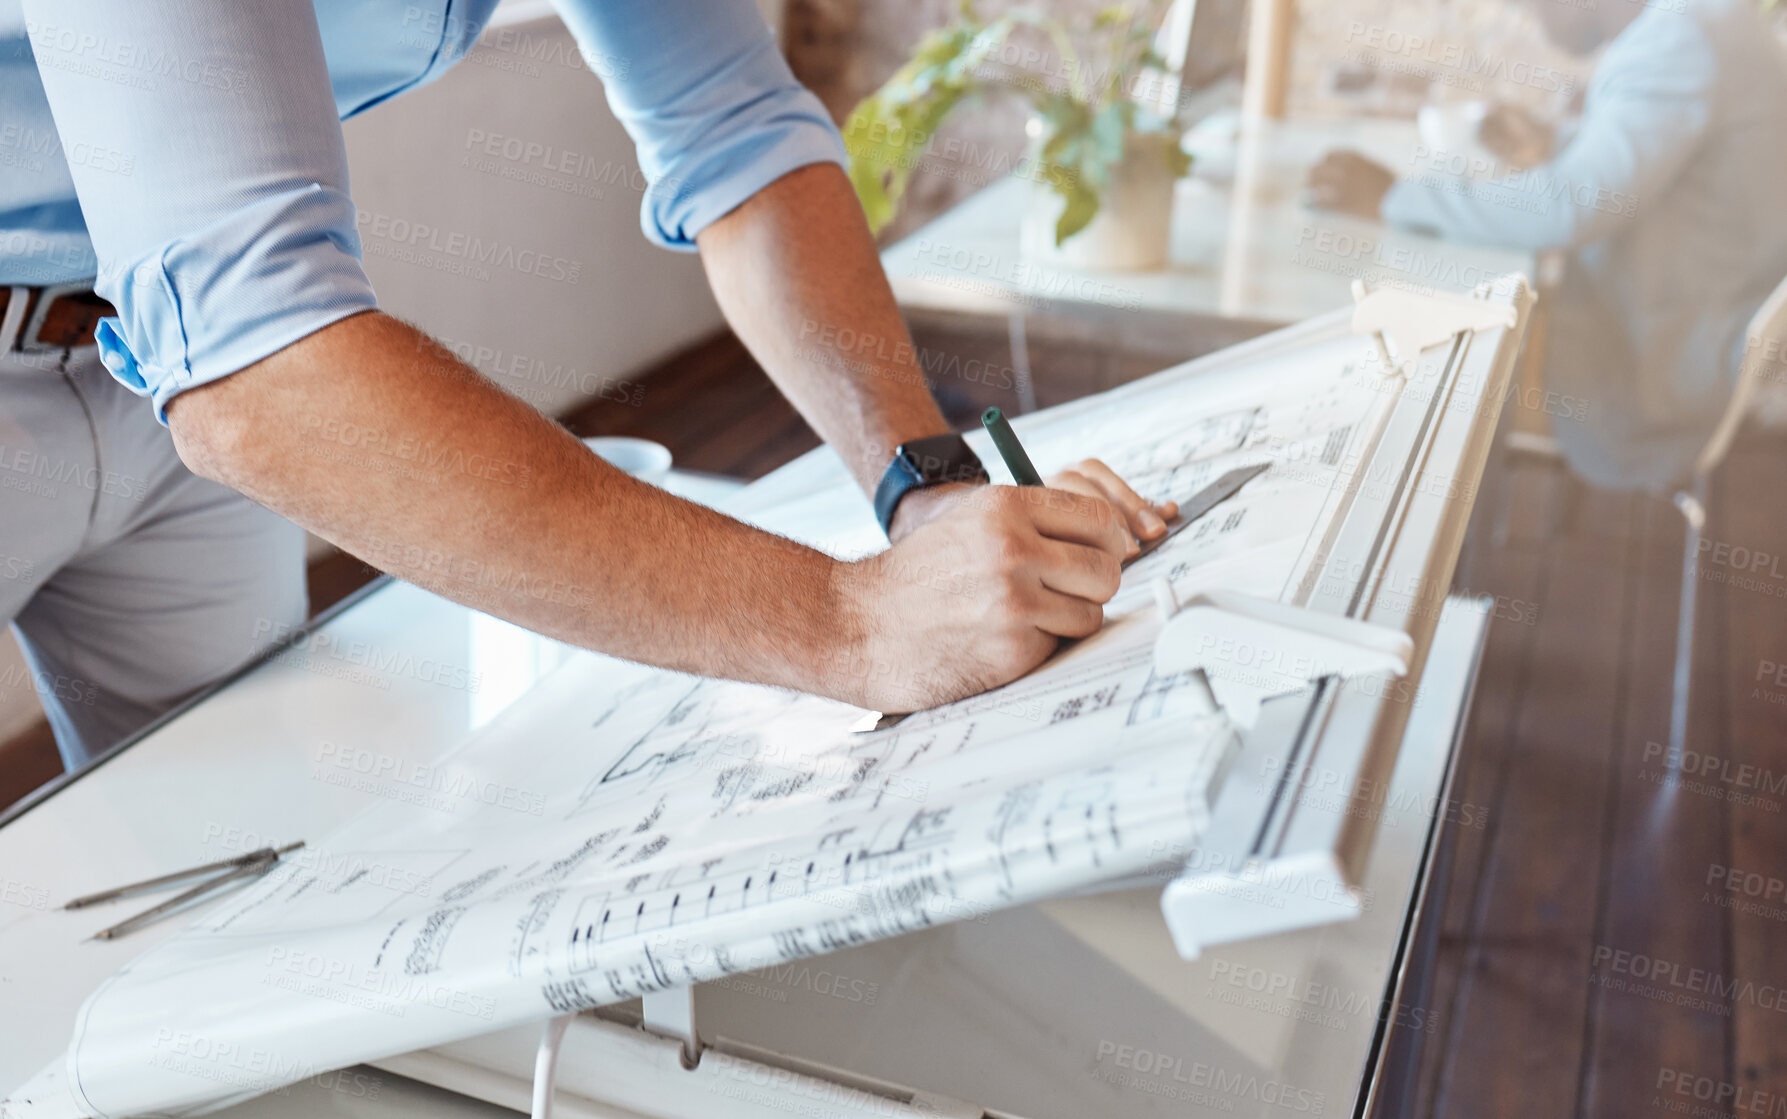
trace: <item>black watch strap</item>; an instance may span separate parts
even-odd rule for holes
[[[954,482],[985,482],[989,477],[978,457],[959,434],[950,433],[911,441],[900,446],[877,487],[874,499],[875,514],[884,532],[889,531],[892,519],[901,499],[913,490]]]

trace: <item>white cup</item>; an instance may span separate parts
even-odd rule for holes
[[[659,485],[666,477],[672,466],[672,453],[664,445],[648,440],[629,437],[602,436],[581,439],[584,445],[610,464],[641,480]]]
[[[1417,130],[1422,142],[1433,152],[1464,157],[1477,167],[1496,167],[1495,156],[1479,142],[1480,129],[1491,107],[1487,101],[1473,100],[1463,102],[1424,105],[1417,114]]]

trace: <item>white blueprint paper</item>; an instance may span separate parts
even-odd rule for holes
[[[674,986],[792,960],[1168,867],[1197,840],[1236,737],[1196,673],[1160,678],[1150,661],[1158,622],[1145,586],[1153,577],[1294,598],[1385,400],[1341,371],[1358,341],[1313,346],[1294,391],[1266,403],[1165,385],[1158,394],[1124,392],[1121,415],[1077,408],[1066,422],[1025,433],[1044,470],[1090,454],[1105,458],[1151,496],[1184,498],[1232,466],[1271,459],[1275,467],[1128,573],[1105,629],[1010,686],[864,733],[865,712],[835,702],[754,686],[692,678],[588,654],[577,656],[430,772],[380,772],[374,779],[415,786],[419,795],[387,798],[322,842],[320,855],[283,867],[109,980],[82,1009],[69,1053],[69,1093],[89,1114],[186,1113],[341,1067]]]

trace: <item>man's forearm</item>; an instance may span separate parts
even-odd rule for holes
[[[842,595],[844,564],[648,486],[605,464],[559,427],[495,387],[415,329],[376,312],[345,319],[222,381],[191,390],[172,401],[168,419],[182,457],[195,470],[225,483],[383,569],[458,601],[572,643],[667,667],[837,694],[836,680],[826,677],[861,630]]]
[[[837,451],[865,491],[871,494],[898,443],[949,430],[928,388],[854,192],[838,166],[821,164],[801,168],[779,179],[699,234],[698,241],[711,285],[733,329],[814,428]]]

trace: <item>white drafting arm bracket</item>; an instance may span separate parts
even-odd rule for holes
[[[1155,595],[1166,622],[1155,646],[1155,666],[1163,674],[1202,670],[1218,703],[1240,727],[1252,728],[1264,700],[1298,691],[1326,675],[1344,678],[1375,674],[1406,675],[1413,653],[1412,640],[1400,630],[1239,594],[1212,591],[1180,605],[1169,582],[1156,580]],[[1357,279],[1352,285],[1355,303],[1351,326],[1353,333],[1373,335],[1386,373],[1400,375],[1417,360],[1422,351],[1464,333],[1517,327],[1520,312],[1514,305],[1471,296],[1439,292],[1418,293],[1396,288],[1371,289]]]
[[[1165,621],[1155,644],[1155,670],[1163,676],[1201,669],[1217,702],[1235,724],[1251,730],[1264,700],[1298,691],[1327,675],[1345,678],[1382,673],[1405,676],[1414,651],[1411,638],[1400,630],[1236,593],[1216,592],[1202,593],[1179,605],[1169,581],[1157,578],[1153,588]]]
[[[1355,306],[1351,327],[1355,334],[1374,336],[1386,373],[1398,374],[1415,361],[1424,349],[1447,341],[1465,330],[1473,333],[1495,328],[1512,329],[1518,324],[1518,309],[1512,304],[1445,292],[1417,293],[1395,288],[1370,289],[1361,279],[1352,283]]]

